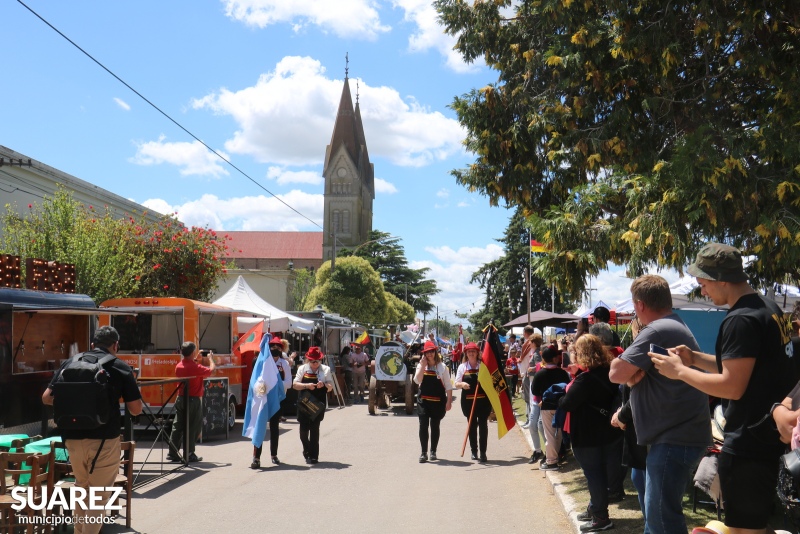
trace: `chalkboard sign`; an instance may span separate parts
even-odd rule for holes
[[[228,422],[228,410],[229,386],[227,377],[209,378],[204,380],[203,415],[202,441],[216,437],[228,438],[229,429]]]

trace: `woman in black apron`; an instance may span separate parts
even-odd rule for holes
[[[310,390],[312,395],[319,401],[327,406],[327,393],[333,389],[333,381],[329,367],[321,364],[323,356],[318,346],[311,346],[305,356],[306,363],[298,367],[293,386],[297,391]],[[300,437],[303,447],[303,454],[307,464],[318,464],[319,448],[319,434],[320,424],[324,417],[324,410],[316,418],[312,419],[298,410],[297,418],[300,428]]]
[[[469,342],[464,349],[466,359],[458,368],[455,381],[455,387],[465,391],[461,396],[461,404],[462,412],[468,420],[469,428],[469,439],[472,460],[477,460],[484,464],[487,460],[486,452],[488,436],[488,417],[492,410],[490,402],[484,392],[480,390],[478,383],[478,373],[481,363],[479,357],[479,347],[473,342]],[[470,415],[474,403],[475,407],[471,422]],[[477,402],[475,400],[477,390]]]
[[[437,460],[436,452],[440,434],[440,421],[451,408],[452,402],[452,387],[449,370],[444,364],[435,344],[430,341],[426,341],[422,353],[422,358],[417,366],[414,378],[414,382],[419,385],[419,402],[417,403],[419,420],[419,435],[422,452],[419,459],[420,464],[428,461],[428,450],[429,428],[430,426],[430,461]]]

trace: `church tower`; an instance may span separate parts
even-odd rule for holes
[[[331,259],[335,238],[337,250],[342,247],[353,248],[368,240],[372,227],[372,219],[374,194],[374,167],[369,158],[363,128],[357,94],[355,108],[353,105],[348,76],[348,69],[346,67],[344,85],[330,143],[326,148],[323,170],[324,184],[323,262]]]

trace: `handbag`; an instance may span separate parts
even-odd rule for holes
[[[308,390],[304,390],[299,393],[297,403],[297,409],[299,413],[313,420],[317,419],[326,409],[326,405],[320,401]]]

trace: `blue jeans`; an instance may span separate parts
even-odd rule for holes
[[[544,438],[544,434],[541,417],[541,407],[531,399],[530,408],[530,412],[528,422],[530,425],[528,429],[530,433],[533,442],[534,450],[541,452],[541,443]]]
[[[644,469],[631,468],[631,480],[637,491],[639,504],[645,521],[644,534],[650,534],[646,523],[645,506],[646,484],[646,470]]]
[[[602,519],[608,519],[608,500],[607,451],[607,446],[602,446],[580,447],[573,444],[573,454],[581,467],[587,482],[588,489],[590,494],[590,505],[591,511],[595,517]]]
[[[662,444],[656,444],[649,447],[646,464],[645,515],[649,534],[669,534],[688,531],[682,507],[682,500],[688,482],[694,469],[705,452],[707,447],[696,447]]]

